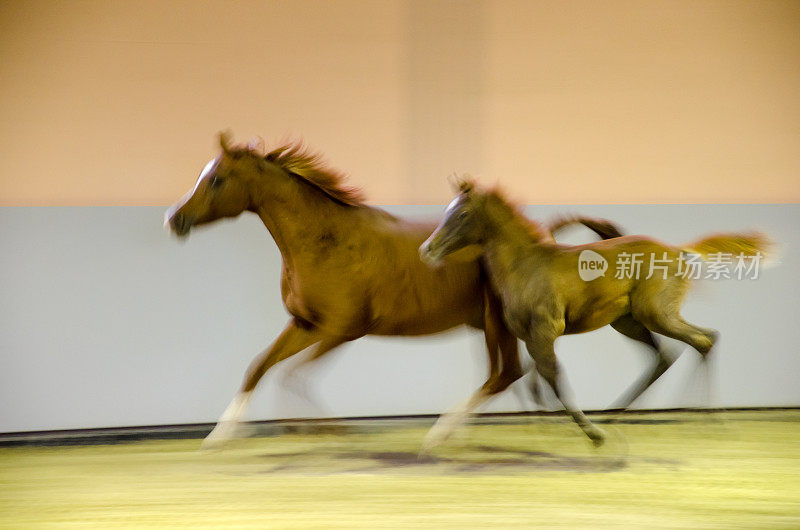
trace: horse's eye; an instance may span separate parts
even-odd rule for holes
[[[210,182],[210,186],[213,188],[219,188],[223,181],[223,179],[216,175],[215,175],[211,178]]]
[[[461,221],[465,220],[467,217],[468,213],[464,211],[463,211],[459,213],[457,217],[458,220]]]

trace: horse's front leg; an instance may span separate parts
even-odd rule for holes
[[[319,401],[312,396],[307,386],[305,377],[302,373],[307,367],[318,360],[332,350],[348,341],[349,339],[338,337],[327,337],[318,342],[304,358],[297,362],[286,371],[281,382],[282,386],[303,400],[314,408],[320,417],[329,416],[329,411],[323,407]]]
[[[299,326],[293,319],[282,332],[270,348],[266,349],[252,361],[246,373],[240,390],[226,409],[211,432],[203,441],[202,449],[219,449],[234,437],[251,398],[254,389],[267,370],[279,362],[303,350],[321,339],[317,329]]]

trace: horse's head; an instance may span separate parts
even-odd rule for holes
[[[481,206],[484,199],[484,193],[476,189],[473,181],[468,178],[456,180],[458,195],[446,209],[444,218],[434,232],[419,248],[420,256],[425,263],[435,263],[440,261],[446,256],[468,246],[484,243],[485,224],[482,219],[483,212]]]
[[[249,149],[240,149],[231,147],[229,137],[226,133],[219,133],[221,153],[206,164],[199,176],[194,188],[168,209],[165,214],[165,223],[177,236],[186,237],[193,226],[204,224],[223,218],[237,216],[242,212],[252,208],[251,181],[258,168],[258,158],[246,154],[255,149],[252,145]]]

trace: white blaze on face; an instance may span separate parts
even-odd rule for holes
[[[431,243],[438,238],[440,239],[443,235],[439,233],[444,230],[444,227],[452,212],[458,207],[462,197],[457,197],[446,207],[445,214],[437,227],[434,231],[423,243],[420,248],[420,251],[424,254],[422,255],[427,256]],[[427,260],[426,256],[422,258]]]
[[[445,211],[446,214],[450,214],[454,209],[458,207],[461,199],[461,197],[456,197],[447,207]]]
[[[216,169],[219,161],[219,157],[216,157],[207,163],[199,176],[197,181],[192,191],[193,194],[197,189],[198,187],[203,180]]]
[[[220,160],[220,156],[217,157],[209,161],[204,167],[197,181],[192,190],[188,192],[177,202],[165,212],[164,221],[164,225],[169,231],[169,221],[172,217],[193,195],[203,180],[209,176],[217,167]]]

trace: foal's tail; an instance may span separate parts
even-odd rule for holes
[[[755,232],[748,233],[730,233],[714,234],[691,243],[683,248],[687,251],[699,254],[705,259],[711,254],[717,253],[728,254],[735,256],[742,254],[747,257],[753,257],[759,255],[765,260],[769,258],[774,246],[773,241],[763,233]]]
[[[610,239],[623,236],[623,234],[617,225],[608,220],[574,215],[566,215],[555,218],[548,223],[548,228],[553,235],[563,228],[572,224],[581,224],[596,233],[602,239]]]

